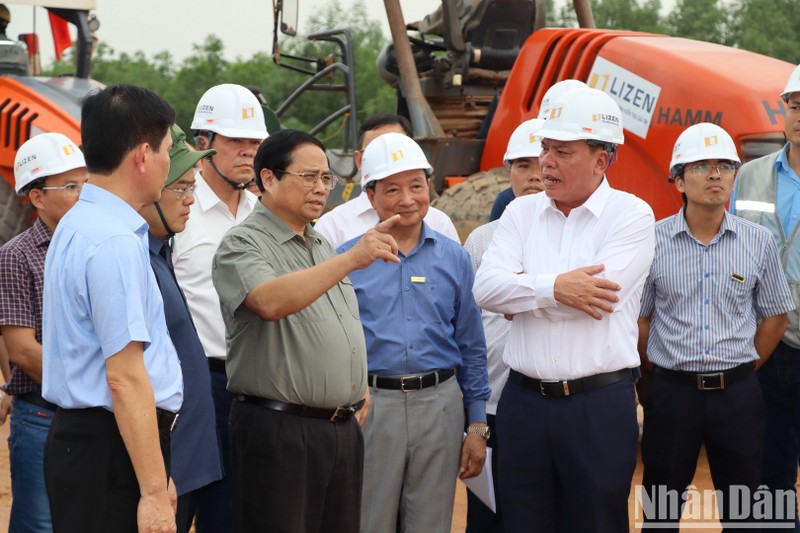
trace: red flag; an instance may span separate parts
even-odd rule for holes
[[[55,49],[55,53],[57,60],[61,60],[62,54],[66,49],[70,48],[73,42],[69,31],[68,22],[64,19],[56,15],[48,10],[48,14],[52,32]]]

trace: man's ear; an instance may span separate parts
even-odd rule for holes
[[[259,174],[264,190],[270,190],[274,182],[277,178],[271,170],[263,167]]]
[[[597,167],[599,168],[601,175],[607,170],[611,160],[612,155],[607,151],[602,149],[597,151]]]
[[[376,188],[371,186],[365,188],[367,195],[368,199],[373,207],[374,208],[375,193]]]
[[[203,135],[199,135],[195,137],[196,146],[198,150],[203,150],[207,149],[208,142],[208,138]]]
[[[28,196],[31,203],[37,210],[44,208],[43,201],[43,196],[46,192],[40,189],[33,188],[29,192]]]
[[[146,165],[148,162],[149,153],[151,148],[149,143],[142,143],[133,148],[129,154],[130,161],[136,171],[140,174],[146,172]]]

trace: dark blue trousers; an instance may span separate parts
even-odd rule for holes
[[[766,434],[765,438],[762,471],[762,483],[775,491],[796,491],[795,486],[797,481],[798,461],[800,446],[800,351],[781,342],[771,356],[757,373],[760,382],[766,409]],[[800,531],[800,525],[797,520],[796,497],[792,500],[795,505],[795,527],[789,530]]]
[[[513,533],[628,533],[628,500],[631,482],[636,463],[638,431],[633,380],[627,380],[564,398],[547,397],[509,381],[503,390],[496,419],[497,433],[502,449],[499,459],[500,495],[505,531]]]
[[[721,390],[698,390],[696,386],[674,381],[654,373],[648,395],[644,401],[644,426],[642,442],[643,474],[643,489],[651,508],[644,512],[644,520],[650,525],[658,523],[659,531],[678,531],[683,502],[682,495],[693,479],[701,445],[705,445],[714,488],[718,491],[717,502],[720,520],[726,525],[725,532],[741,527],[754,528],[753,501],[751,497],[757,489],[761,473],[764,427],[764,405],[758,380],[754,374]],[[670,500],[668,493],[678,496]]]
[[[215,409],[217,430],[222,457],[223,475],[222,479],[194,491],[190,504],[195,510],[195,528],[198,533],[230,533],[233,529],[232,497],[233,493],[233,485],[231,476],[229,430],[229,418],[234,395],[227,390],[227,375],[212,368],[210,373],[212,393]],[[191,509],[187,512],[191,515]]]

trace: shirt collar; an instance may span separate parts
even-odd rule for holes
[[[356,198],[352,200],[353,204],[354,213],[356,216],[361,215],[370,211],[373,210],[372,206],[370,202],[365,189],[362,189],[361,193]]]
[[[776,159],[774,164],[776,171],[781,171],[779,170],[787,171],[791,168],[788,163],[788,153],[790,146],[788,142],[780,151]]]
[[[30,233],[34,246],[39,247],[45,246],[49,244],[52,238],[52,233],[45,223],[43,222],[41,218],[37,218],[31,228],[31,233]]]
[[[681,233],[685,233],[691,236],[691,232],[685,220],[685,212],[686,206],[684,205],[676,216],[674,217],[672,225],[672,236],[673,238]],[[726,232],[730,231],[734,236],[736,233],[736,225],[732,215],[725,209],[723,220],[719,230],[712,242],[713,242]]]
[[[214,192],[204,179],[199,169],[195,174],[196,186],[194,193],[195,201],[204,213],[218,204],[222,204],[227,209],[223,202]],[[239,207],[252,206],[257,202],[257,197],[248,191],[242,189],[239,196]]]
[[[595,218],[599,218],[609,198],[611,191],[610,185],[608,183],[607,179],[604,175],[599,185],[585,202],[574,209],[584,208],[590,212]],[[547,201],[542,203],[539,215],[547,211],[548,208],[557,211],[561,213],[553,199],[547,197]]]
[[[116,216],[134,233],[138,235],[142,235],[148,231],[148,225],[145,219],[127,203],[119,197],[112,193],[102,188],[95,186],[90,183],[86,183],[83,187],[79,200],[81,202],[87,202],[99,205],[106,211]]]
[[[267,231],[271,234],[282,244],[287,242],[298,236],[285,222],[276,215],[260,201],[256,203],[253,212],[253,216],[260,219]],[[322,240],[321,234],[314,230],[310,224],[306,224],[305,231],[306,238],[312,238],[319,244]]]
[[[163,246],[167,242],[159,240],[156,236],[148,232],[148,244],[150,253],[155,255],[159,255],[161,250]]]

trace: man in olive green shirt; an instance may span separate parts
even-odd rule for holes
[[[365,343],[355,295],[347,274],[372,264],[376,259],[398,262],[396,241],[386,233],[399,217],[394,217],[378,225],[347,253],[335,255],[329,243],[308,224],[319,217],[337,178],[330,173],[323,145],[314,136],[295,130],[283,130],[263,141],[255,158],[256,181],[263,196],[250,216],[225,235],[215,256],[212,273],[226,327],[228,389],[238,396],[231,410],[231,459],[234,488],[234,530],[238,532],[281,531],[318,531],[352,533],[359,530],[363,459],[363,440],[359,424],[366,415],[368,404]]]

